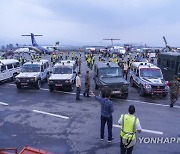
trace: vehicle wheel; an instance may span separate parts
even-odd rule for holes
[[[21,85],[18,84],[16,85],[17,89],[21,89]]]
[[[139,95],[142,97],[146,96],[145,95],[142,85],[139,89]]]
[[[49,91],[52,92],[53,92],[54,88],[53,87],[49,87]]]
[[[168,94],[162,94],[162,96],[164,99],[167,95]]]
[[[45,80],[45,82],[48,82],[49,78],[49,74],[47,74]]]
[[[13,74],[12,81],[15,81],[15,78],[17,74]]]
[[[101,90],[100,89],[98,93],[100,97],[101,96],[103,98],[105,98],[105,92]]]
[[[37,83],[36,88],[39,89],[41,88],[41,80],[38,80]]]
[[[74,88],[73,85],[70,85],[69,87],[69,91],[73,91]]]
[[[95,82],[95,88],[97,91],[98,87],[97,84]]]
[[[122,100],[123,99],[127,99],[128,95],[128,93],[121,95]]]
[[[134,84],[133,78],[131,76],[130,81],[131,87],[132,87],[136,86]]]

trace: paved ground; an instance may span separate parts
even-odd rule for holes
[[[70,154],[74,153],[89,154],[114,154],[119,153],[119,135],[120,129],[113,126],[113,134],[114,140],[112,144],[107,144],[107,129],[105,139],[102,143],[99,136],[100,132],[100,105],[93,97],[89,98],[80,97],[83,99],[80,102],[75,100],[75,91],[70,93],[66,93],[59,91],[49,92],[47,83],[43,84],[40,90],[25,88],[27,89],[17,90],[15,84],[7,82],[9,83],[0,84],[0,147],[18,147],[20,150],[25,145],[43,149],[59,154]],[[177,102],[175,108],[169,108],[169,97],[164,98],[140,97],[136,88],[129,88],[129,96],[127,100],[113,98],[115,110],[113,116],[113,123],[116,127],[119,118],[121,114],[126,113],[129,105],[134,104],[136,108],[136,115],[139,119],[144,130],[141,134],[138,134],[137,143],[134,149],[134,154],[160,154],[176,154],[180,153],[179,144],[175,143],[171,144],[150,144],[140,143],[139,137],[171,137],[180,138],[180,113],[180,101]],[[86,69],[86,64],[83,60],[82,83],[84,83],[84,73]],[[91,79],[91,89],[94,90],[94,83]],[[93,76],[93,72],[91,72],[91,76]],[[85,89],[82,86],[82,91]]]

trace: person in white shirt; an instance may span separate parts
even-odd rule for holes
[[[79,71],[76,77],[76,89],[77,87],[76,94],[76,100],[80,101],[82,99],[80,99],[81,85],[80,73]]]

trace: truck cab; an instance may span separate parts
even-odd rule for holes
[[[158,67],[160,67],[164,76],[165,80],[169,80],[167,81],[173,80],[174,75],[176,75],[177,76],[179,81],[180,81],[180,53],[176,52],[162,52],[164,53],[159,53],[158,55],[158,59],[157,63]]]
[[[133,62],[131,66],[130,73],[130,83],[133,88],[134,86],[138,87],[140,96],[144,96],[148,94],[154,95],[159,94],[157,95],[161,95],[164,97],[167,95],[169,87],[166,85],[166,81],[164,80],[163,75],[160,68],[150,63],[142,62]]]

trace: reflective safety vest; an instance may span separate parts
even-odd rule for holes
[[[120,136],[124,139],[129,139],[134,140],[136,137],[136,125],[138,121],[136,117],[133,115],[128,114],[124,114],[123,116],[122,114],[122,128],[120,134]]]
[[[87,61],[89,64],[91,62],[91,58],[88,58]]]

